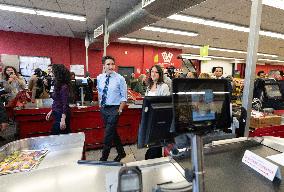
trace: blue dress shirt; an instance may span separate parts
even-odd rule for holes
[[[110,74],[110,76],[108,88],[106,101],[106,105],[120,105],[121,102],[127,101],[127,87],[126,82],[123,76],[115,72],[114,72]],[[99,98],[99,102],[101,105],[102,94],[103,96],[103,90],[105,86],[105,82],[108,74],[104,73],[97,76],[97,86]]]

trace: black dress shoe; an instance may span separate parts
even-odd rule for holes
[[[119,154],[115,157],[114,161],[118,162],[122,161],[120,160],[126,157],[126,155],[124,152],[123,154]]]
[[[102,157],[98,160],[101,161],[107,161],[107,159]]]
[[[4,137],[0,136],[0,141],[6,141],[6,139]]]

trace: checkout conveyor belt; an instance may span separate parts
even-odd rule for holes
[[[242,158],[246,150],[249,150],[258,155],[264,158],[271,155],[279,154],[280,152],[262,144],[264,142],[258,142],[254,140],[248,140],[246,141],[238,142],[214,146],[204,147],[205,181],[205,185],[206,191],[213,192],[258,192],[280,192],[280,191],[284,192],[284,182],[277,179],[272,182],[252,169],[242,162]],[[176,159],[177,163],[178,163],[184,168],[188,168],[192,166],[190,160]],[[283,179],[284,170],[283,166],[279,165],[280,170]],[[272,163],[276,164],[275,162]]]
[[[54,156],[50,156],[50,160],[46,162],[45,166],[30,172],[25,172],[2,176],[0,178],[0,192],[35,192],[39,191],[44,192],[49,192],[53,191],[60,192],[75,192],[79,191],[90,192],[99,192],[107,191],[107,176],[114,178],[118,176],[121,166],[101,166],[80,164],[74,163],[74,159],[72,153],[75,152],[78,161],[80,159],[79,155],[79,151],[69,151],[78,147],[83,149],[82,144],[84,137],[81,135],[77,135],[77,144],[72,144],[72,140],[59,138],[57,140],[60,145],[52,146],[47,142],[39,142],[43,146],[50,146],[54,151]],[[209,146],[204,147],[205,181],[206,191],[213,192],[249,192],[253,191],[260,192],[270,192],[275,191],[280,192],[284,192],[284,184],[279,179],[272,182],[250,168],[242,162],[242,158],[246,150],[249,150],[264,158],[268,156],[281,153],[280,152],[268,146],[274,141],[273,137],[269,142],[250,140],[241,141]],[[173,183],[177,183],[185,181],[183,168],[191,168],[190,159],[179,159],[175,160],[168,157],[127,163],[126,166],[139,166],[142,172],[143,188],[145,192],[151,191],[158,184]],[[54,161],[59,155],[55,153],[59,151],[63,158],[65,154],[71,154],[70,163],[62,161],[57,163]],[[65,152],[63,142],[68,146],[70,150]],[[283,177],[284,170],[283,166],[279,166]],[[26,145],[26,147],[31,146],[36,143],[34,140],[30,145]],[[56,164],[56,166],[51,166],[53,160]],[[283,145],[278,145],[279,148],[283,147]]]

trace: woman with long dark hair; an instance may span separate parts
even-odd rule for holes
[[[151,67],[150,72],[148,80],[148,84],[149,84],[145,94],[145,96],[165,96],[170,95],[169,86],[165,83],[164,82],[164,76],[162,68],[158,65],[155,65]],[[162,147],[150,147],[147,151],[145,155],[145,159],[151,159],[158,158],[162,157]]]
[[[164,82],[164,77],[162,68],[159,65],[155,65],[151,67],[150,71],[150,75],[148,79],[148,86],[146,91],[145,96],[165,96],[170,95],[169,86],[165,83]]]
[[[5,91],[8,93],[8,101],[9,101],[15,98],[19,91],[21,91],[25,89],[25,81],[19,74],[15,68],[11,66],[6,66],[4,69],[4,83],[3,83]]]
[[[55,121],[52,128],[52,134],[54,135],[63,134],[67,134],[71,132],[70,125],[70,114],[69,101],[71,90],[71,82],[70,71],[62,64],[53,64],[52,66],[52,70],[54,77],[54,91],[52,96],[53,100],[52,109],[46,116],[46,120],[49,120],[52,114],[55,119]]]

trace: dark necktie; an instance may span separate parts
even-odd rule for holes
[[[107,77],[105,82],[105,86],[103,90],[102,98],[101,102],[101,106],[104,107],[106,104],[107,95],[109,82],[110,76],[111,75],[106,75],[106,77]]]

